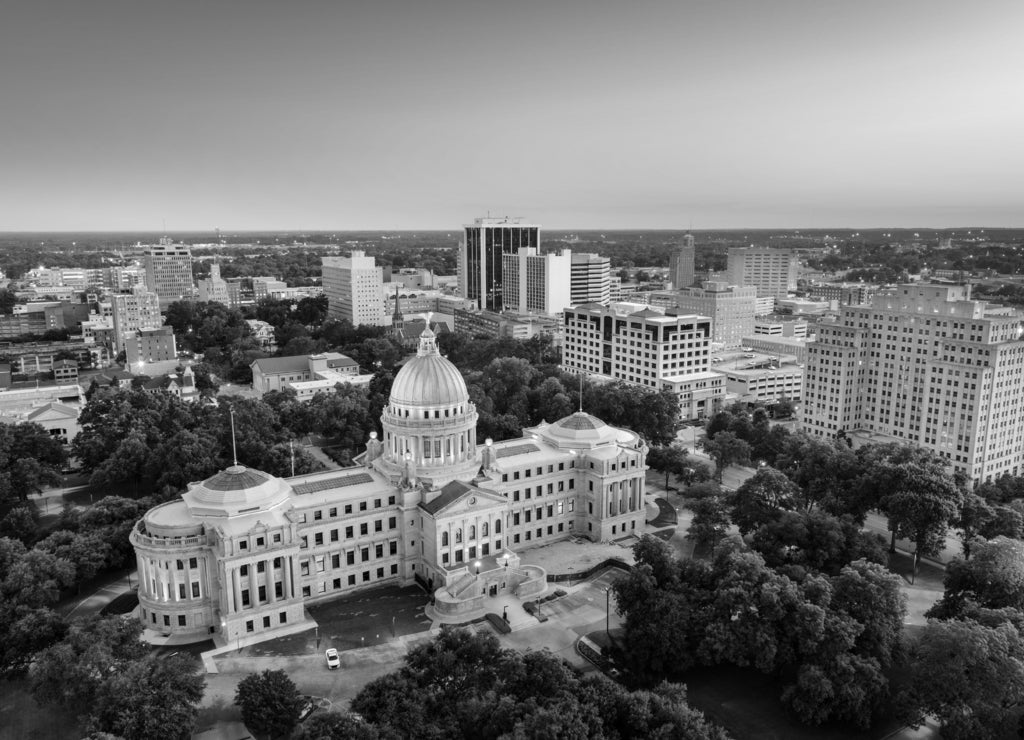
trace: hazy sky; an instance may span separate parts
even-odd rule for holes
[[[257,229],[455,228],[479,215],[518,215],[552,228],[700,228],[808,226],[1024,226],[1024,3],[1020,0],[707,0],[537,0],[173,0],[4,0],[0,17],[0,230]]]

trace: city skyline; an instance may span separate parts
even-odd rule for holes
[[[1015,82],[1024,54],[1013,34],[1024,19],[1024,6],[1004,0],[978,3],[673,3],[660,0],[636,6],[571,2],[490,7],[454,0],[433,3],[223,2],[147,6],[102,0],[94,3],[20,4],[9,13],[0,34],[0,84],[6,112],[0,143],[6,173],[0,231],[99,230],[288,230],[451,229],[489,211],[526,216],[550,229],[869,227],[890,225],[1014,227],[1024,225],[1024,210],[1013,174],[1024,165],[1024,105]]]

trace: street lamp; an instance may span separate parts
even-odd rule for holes
[[[476,574],[478,578],[480,571],[481,563],[478,559],[475,563]]]
[[[606,636],[610,641],[610,596],[611,588],[610,586],[605,589],[606,591]]]

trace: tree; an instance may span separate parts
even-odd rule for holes
[[[791,418],[795,412],[795,406],[792,400],[785,396],[781,396],[776,402],[774,408],[774,414],[776,418]]]
[[[977,541],[974,550],[974,557],[969,560],[955,559],[948,564],[944,578],[944,593],[942,599],[925,615],[941,619],[959,618],[970,606],[979,606],[988,609],[1012,608],[1024,612],[1024,542],[1004,537],[998,537],[990,541]]]
[[[240,707],[243,721],[248,728],[257,734],[266,735],[271,738],[286,736],[298,723],[303,701],[295,685],[283,670],[265,670],[261,673],[248,675],[239,682],[236,692],[234,703]]]
[[[888,516],[894,539],[904,537],[913,541],[916,547],[915,555],[935,555],[943,548],[945,535],[951,522],[955,521],[960,511],[964,495],[945,471],[908,464],[901,485],[883,499],[883,509]]]
[[[845,493],[848,486],[861,472],[855,453],[844,444],[815,437],[801,432],[787,436],[775,459],[774,466],[798,486],[802,493],[801,508],[809,509],[820,505],[828,511],[838,515],[849,513],[857,517],[861,513],[855,509],[850,512]]]
[[[680,446],[675,444],[664,447],[653,447],[648,451],[647,462],[650,469],[665,473],[665,481],[664,488],[668,488],[670,475],[674,475],[678,478],[685,475],[690,462],[686,450]]]
[[[1019,632],[1009,624],[989,628],[970,620],[929,622],[912,650],[910,692],[911,703],[923,713],[938,717],[942,725],[942,736],[951,740],[978,740],[1004,737],[1013,729],[1018,707],[1024,700],[1024,649]]]
[[[142,740],[158,740],[169,739],[186,740],[192,736],[204,691],[205,681],[197,672],[196,660],[186,655],[175,655],[167,657],[147,656],[128,664],[124,669],[111,673],[98,689],[95,704],[92,708],[87,726],[94,732],[100,731],[127,738]]]
[[[791,511],[797,507],[800,496],[800,489],[782,473],[772,468],[761,468],[726,499],[729,508],[731,521],[737,525],[741,533],[745,535],[761,525],[779,518],[783,511]],[[716,445],[726,435],[732,436],[730,432],[722,432],[715,440]]]
[[[36,544],[36,549],[53,554],[57,558],[66,560],[75,567],[75,578],[79,583],[92,579],[109,559],[110,546],[99,533],[94,531],[82,532],[73,532],[66,530],[57,530]]]
[[[123,672],[134,662],[143,658],[147,652],[147,646],[139,640],[143,628],[137,620],[124,620],[117,616],[103,618],[95,617],[74,622],[64,640],[37,653],[29,673],[30,689],[37,702],[59,704],[85,717],[95,707],[104,684],[113,676]]]
[[[888,559],[884,538],[863,531],[849,516],[840,518],[819,510],[809,511],[783,511],[773,520],[767,521],[757,527],[751,540],[751,547],[763,556],[769,567],[778,568],[795,566],[834,575],[854,560],[865,559],[875,563],[885,564]]]
[[[20,541],[27,545],[33,544],[38,534],[39,528],[39,514],[34,504],[26,502],[25,504],[11,508],[0,520],[0,537],[9,537]]]
[[[0,506],[5,508],[17,501],[25,501],[30,494],[41,492],[45,486],[58,485],[62,481],[61,472],[66,456],[62,444],[41,426],[30,421],[16,424],[0,424]]]
[[[705,437],[700,444],[715,462],[715,471],[720,481],[726,468],[732,465],[745,465],[750,462],[750,446],[732,432],[720,432],[713,438]]]
[[[712,556],[719,541],[725,534],[730,523],[728,512],[724,499],[719,496],[708,496],[697,500],[689,505],[694,514],[687,536],[692,539],[698,547],[708,547]]]

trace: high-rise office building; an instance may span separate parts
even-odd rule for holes
[[[552,315],[559,313],[571,304],[571,251],[565,250],[558,254],[552,253],[540,254],[536,248],[521,248],[516,255],[503,254],[503,300],[505,310],[521,313]]]
[[[190,248],[183,244],[174,244],[170,238],[161,238],[159,244],[146,247],[145,259],[146,281],[148,288],[159,296],[161,308],[165,311],[172,302],[183,300],[192,300],[196,297],[192,269],[192,259]]]
[[[383,290],[383,269],[375,265],[374,257],[367,257],[362,250],[352,250],[350,257],[324,257],[322,261],[323,290],[328,299],[328,318],[346,319],[355,326],[364,325],[384,326],[391,322],[385,313]]]
[[[711,321],[709,317],[660,311],[641,304],[613,303],[608,306],[585,304],[567,309],[564,314],[563,367],[570,372],[600,375],[632,384],[667,390],[677,397],[682,417],[688,419],[706,417],[718,411],[725,397],[725,377],[710,369]]]
[[[802,416],[804,428],[813,435],[834,437],[841,432],[857,439],[911,443],[932,450],[975,481],[1024,473],[1024,440],[1019,422],[1024,413],[1024,317],[1018,311],[970,299],[968,286],[913,284],[881,289],[867,306],[844,306],[838,319],[817,325],[817,340],[809,343]]]
[[[111,296],[111,306],[114,341],[113,353],[118,353],[124,349],[129,334],[145,329],[155,329],[164,325],[160,311],[161,305],[158,295],[154,292],[146,290],[144,286],[136,286],[131,294],[116,294]]]
[[[227,282],[221,278],[219,264],[215,263],[211,265],[211,270],[209,278],[198,280],[198,297],[200,301],[216,302],[226,305],[231,305]]]
[[[464,226],[464,236],[459,250],[458,269],[459,287],[461,295],[474,301],[481,310],[501,311],[504,307],[502,292],[504,285],[503,275],[504,255],[517,255],[521,248],[540,249],[540,226],[523,223],[517,218],[487,218],[476,218],[473,224]]]
[[[573,253],[571,260],[571,305],[578,305],[586,303],[596,303],[604,305],[608,305],[611,299],[611,290],[610,259],[601,256],[593,253]]]
[[[756,247],[733,247],[728,250],[726,278],[729,284],[740,286],[755,286],[758,296],[771,296],[777,298],[784,298],[788,292],[796,288],[797,274],[797,260],[793,250]]]
[[[684,288],[676,293],[676,303],[681,311],[711,317],[712,321],[712,342],[725,348],[740,347],[744,337],[754,333],[756,302],[756,289],[749,286],[742,287],[714,281],[706,281],[699,287]]]
[[[674,289],[678,290],[692,286],[696,280],[695,267],[695,249],[694,238],[692,234],[688,233],[683,237],[683,243],[675,247],[670,255],[670,261],[669,278]]]

